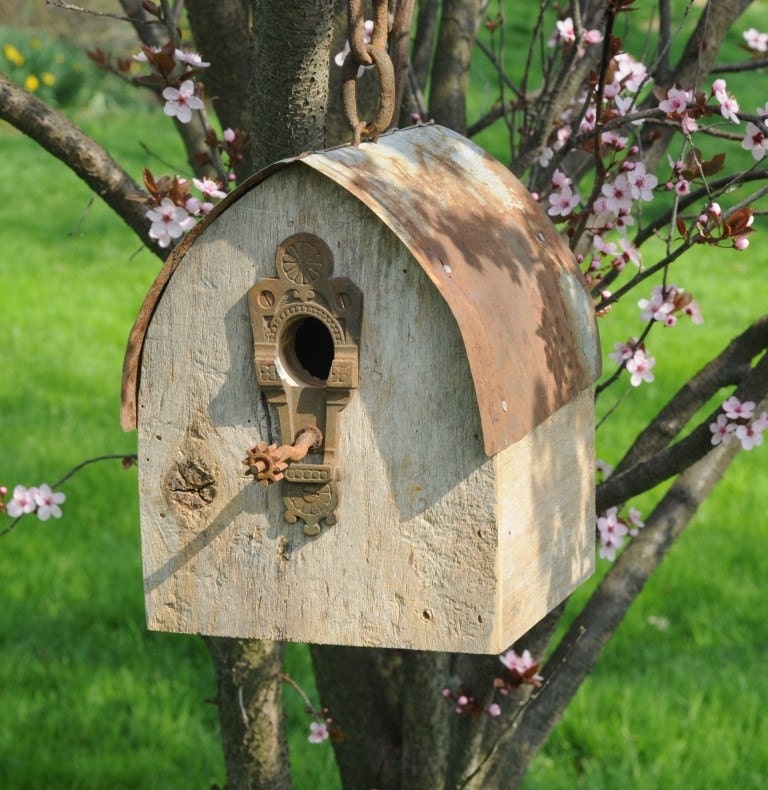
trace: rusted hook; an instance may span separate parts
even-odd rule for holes
[[[261,482],[265,486],[283,479],[285,470],[291,462],[302,460],[310,450],[319,449],[323,441],[323,434],[319,429],[313,426],[309,426],[298,433],[293,444],[288,444],[278,447],[274,444],[270,445],[262,442],[248,450],[247,457],[241,462],[247,466],[246,474],[254,477],[254,483]]]

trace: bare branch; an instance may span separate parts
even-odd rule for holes
[[[138,17],[132,17],[106,12],[97,11],[78,6],[59,0],[46,0],[46,5],[48,5],[66,10],[94,16],[114,19],[120,21],[125,21],[134,24],[141,21]]]
[[[768,67],[768,57],[764,57],[730,64],[725,64],[713,67],[711,73],[716,73],[720,74],[745,72]]]
[[[389,50],[392,58],[395,76],[396,91],[393,118],[393,125],[398,123],[405,95],[409,85],[409,54],[410,32],[415,3],[415,0],[399,0],[395,12],[392,26],[389,36]]]
[[[596,488],[596,511],[601,512],[611,507],[620,505],[638,494],[649,490],[665,480],[687,469],[712,450],[710,425],[722,410],[718,407],[684,439],[652,456],[648,457],[621,473],[615,473]],[[768,395],[768,355],[764,355],[751,371],[743,379],[735,394],[742,400],[763,401]]]
[[[168,251],[160,249],[148,235],[150,224],[146,217],[146,206],[140,199],[147,197],[146,193],[103,149],[62,114],[49,107],[29,93],[11,83],[4,75],[0,74],[0,117],[34,140],[69,167],[120,216],[146,246],[162,259],[166,257]]]

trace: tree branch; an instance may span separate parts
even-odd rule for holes
[[[615,469],[613,474],[620,474],[642,462],[647,460],[667,446],[680,432],[700,407],[724,387],[738,385],[750,371],[750,363],[758,354],[768,348],[768,315],[760,318],[738,337],[734,338],[720,354],[708,363],[675,394],[644,430],[639,435]]]
[[[722,411],[719,406],[685,438],[650,457],[646,457],[624,472],[615,473],[596,487],[596,511],[601,512],[625,502],[635,495],[651,489],[665,480],[687,469],[712,450],[710,425]],[[766,354],[744,378],[734,394],[743,401],[749,400],[760,402],[768,396],[768,354]]]
[[[0,74],[0,117],[34,140],[50,153],[63,162],[112,208],[137,235],[143,244],[163,260],[169,251],[160,249],[148,235],[150,224],[146,216],[146,205],[136,198],[146,198],[146,192],[94,141],[62,114],[46,105],[29,93],[11,83],[4,75]]]

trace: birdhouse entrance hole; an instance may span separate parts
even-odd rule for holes
[[[291,378],[305,386],[326,386],[335,355],[333,338],[328,328],[320,319],[310,316],[305,316],[290,323],[285,330],[279,344],[279,354],[282,365]]]

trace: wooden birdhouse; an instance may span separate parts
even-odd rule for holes
[[[144,302],[129,342],[123,385],[123,426],[138,429],[139,484],[146,607],[150,629],[214,635],[496,654],[522,635],[592,573],[594,564],[593,383],[599,373],[599,349],[592,304],[576,262],[540,206],[509,171],[463,137],[434,125],[390,133],[376,143],[300,155],[257,173],[217,206],[173,251]]]

